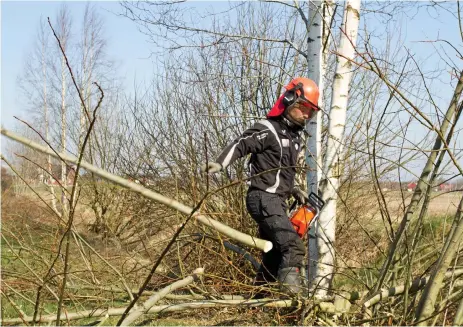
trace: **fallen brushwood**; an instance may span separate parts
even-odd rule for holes
[[[163,298],[168,294],[175,290],[186,286],[190,284],[200,275],[204,273],[204,268],[197,268],[193,273],[193,274],[164,288],[158,292],[153,295],[146,301],[140,306],[131,311],[129,315],[122,321],[121,326],[128,326],[146,312],[148,312],[153,305]]]
[[[363,307],[368,308],[380,302],[389,298],[389,297],[396,296],[402,294],[405,290],[405,285],[399,285],[401,286],[391,287],[392,288],[382,290],[364,302]],[[411,282],[409,290],[409,294],[415,293],[425,286],[429,280],[431,276],[426,276],[428,277],[418,278]],[[456,269],[458,270],[449,271],[446,273],[444,278],[448,278],[453,277],[455,278],[463,274],[463,269]]]
[[[221,294],[214,297],[201,295],[197,294],[166,294],[165,299],[177,301],[202,300],[214,299],[231,300],[243,300],[247,298],[241,295],[225,294]],[[102,291],[110,293],[125,293],[127,291],[118,287],[109,286],[111,287],[98,286],[100,285],[82,286],[71,285],[67,287],[68,289],[87,290],[98,291]],[[147,290],[142,293],[146,296],[150,296],[157,293],[154,291]],[[131,293],[136,294],[140,291],[132,288]]]
[[[81,160],[80,166],[85,169],[107,180],[138,193],[143,196],[150,199],[166,205],[187,215],[192,215],[193,209],[173,199],[171,199],[135,183],[110,173],[91,164]],[[273,245],[271,242],[251,236],[236,230],[218,221],[199,213],[194,213],[194,218],[201,223],[214,229],[222,234],[248,246],[260,249],[265,252],[271,251]],[[77,163],[78,159],[74,156],[63,153],[57,153],[50,148],[36,143],[26,138],[20,136],[12,132],[2,128],[1,133],[5,136],[28,147],[55,157],[68,162]]]
[[[148,314],[170,312],[198,309],[204,308],[221,307],[248,306],[246,307],[272,307],[276,308],[291,307],[298,307],[301,303],[296,300],[261,299],[257,300],[210,300],[169,305],[152,306],[146,313]],[[95,317],[118,316],[122,315],[126,308],[109,308],[107,309],[101,309],[87,310],[71,313],[62,313],[60,317],[61,320],[72,320]],[[2,320],[3,324],[14,324],[27,322],[31,322],[33,317],[29,316],[25,316],[21,318],[5,319]],[[35,323],[48,323],[56,320],[56,314],[52,315],[40,316]],[[320,303],[321,307],[332,311],[332,303]]]

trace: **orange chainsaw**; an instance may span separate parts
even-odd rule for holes
[[[325,204],[325,203],[319,196],[312,192],[311,192],[306,203],[296,207],[297,201],[294,201],[290,208],[290,220],[298,235],[303,238],[310,229],[313,224],[318,219],[319,215]]]

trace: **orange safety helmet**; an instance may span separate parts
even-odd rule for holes
[[[302,100],[302,103],[311,108],[315,110],[321,110],[318,106],[319,91],[318,87],[314,81],[308,78],[302,77],[298,77],[291,80],[289,84],[285,86],[286,92],[282,95],[279,98],[267,115],[267,117],[275,117],[279,116],[283,113],[286,108],[293,104],[298,100]]]

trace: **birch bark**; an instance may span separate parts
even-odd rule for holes
[[[309,17],[311,20],[311,25],[308,36],[308,77],[316,82],[320,90],[319,101],[319,106],[323,108],[324,81],[324,77],[326,70],[329,44],[330,40],[329,36],[330,24],[334,10],[334,2],[329,0],[323,1],[314,1],[309,3]],[[307,190],[316,194],[320,193],[318,187],[322,174],[321,170],[322,166],[321,146],[322,140],[321,132],[322,126],[322,114],[317,112],[307,124],[306,128],[308,132],[306,158],[306,164],[309,169],[307,172]],[[318,221],[309,233],[308,248],[308,273],[309,287],[311,287],[316,274],[318,256],[318,252],[315,232]]]
[[[339,55],[337,59],[336,73],[333,87],[329,120],[327,146],[323,164],[324,175],[320,183],[320,188],[326,205],[320,216],[318,225],[316,229],[318,253],[317,274],[314,283],[317,287],[316,296],[321,298],[326,296],[331,285],[335,266],[334,244],[335,240],[337,194],[341,169],[341,161],[343,150],[343,143],[349,88],[351,77],[352,63],[347,59],[353,59],[355,52],[354,47],[356,43],[360,14],[360,0],[345,1],[344,17],[341,28],[342,32],[339,47]]]
[[[47,143],[50,144],[50,135],[49,130],[50,124],[48,110],[48,104],[47,83],[48,79],[47,74],[46,55],[47,51],[47,46],[48,44],[43,25],[41,25],[41,63],[43,83],[43,104],[44,122],[45,138]],[[47,176],[49,190],[51,194],[51,205],[54,211],[58,213],[56,202],[56,198],[55,191],[53,185],[54,178],[53,177],[51,155],[47,155],[47,162],[46,167],[48,174],[48,178]]]
[[[67,129],[66,112],[66,100],[67,86],[66,82],[67,78],[67,73],[66,60],[63,54],[61,54],[61,104],[60,108],[61,116],[61,151],[63,154],[66,150],[66,133]],[[68,8],[64,6],[59,13],[58,22],[60,30],[59,36],[62,47],[66,51],[67,46],[70,33],[70,21]],[[63,189],[61,195],[62,212],[61,213],[64,218],[67,211],[66,185],[67,187],[67,165],[63,160],[61,163],[61,183]]]

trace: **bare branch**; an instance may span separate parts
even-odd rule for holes
[[[131,311],[129,315],[121,322],[120,326],[127,326],[131,324],[143,314],[143,313],[148,312],[151,307],[156,303],[167,295],[175,290],[188,285],[192,283],[198,276],[204,273],[204,268],[199,268],[192,272],[193,274],[164,288],[152,296],[147,300],[138,308],[133,311]]]
[[[191,214],[192,209],[179,202],[152,191],[140,185],[120,177],[107,172],[92,165],[82,160],[81,166],[87,170],[92,172],[99,176],[138,193],[143,196],[171,207],[186,214]],[[197,214],[193,217],[203,224],[213,228],[225,235],[249,246],[258,248],[266,252],[272,248],[272,243],[268,241],[262,240],[243,233],[233,229],[211,218],[206,217],[202,215]],[[44,153],[47,153],[55,156],[54,152],[38,144],[2,128],[1,133],[7,137]],[[77,162],[77,159],[73,156],[65,154],[60,154],[60,157],[69,162]]]

